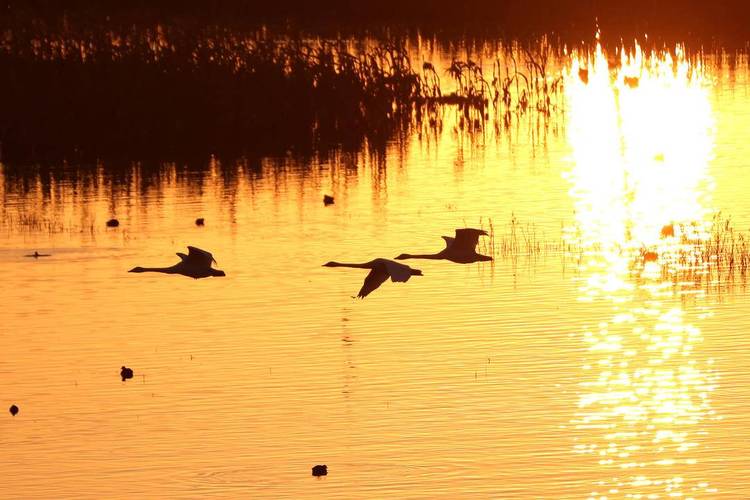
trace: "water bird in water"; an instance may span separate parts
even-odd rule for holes
[[[319,476],[323,476],[327,475],[327,465],[316,465],[312,467],[312,475],[317,477]]]
[[[623,80],[624,84],[629,87],[632,88],[637,88],[639,84],[639,78],[637,77],[631,77],[625,76]]]
[[[192,246],[188,246],[189,253],[187,255],[178,251],[177,255],[182,259],[179,263],[169,267],[155,268],[135,267],[128,272],[140,273],[147,272],[156,272],[170,274],[179,274],[197,279],[208,277],[218,277],[225,276],[224,271],[218,270],[211,267],[215,260],[210,252]]]
[[[663,226],[660,231],[660,235],[662,238],[671,237],[675,237],[674,226],[673,224],[669,224],[664,226]]]
[[[204,226],[205,222],[204,218],[197,218],[195,221],[196,226]]]
[[[580,68],[578,72],[578,75],[580,79],[584,84],[588,84],[589,78],[589,73],[588,69],[584,68]]]
[[[324,195],[323,199],[324,205],[328,206],[329,205],[334,204],[334,197],[329,195]]]
[[[122,365],[120,374],[123,382],[127,380],[128,379],[132,379],[133,377],[133,371],[132,369]]]
[[[41,254],[37,251],[36,251],[32,254],[25,255],[25,257],[37,258],[51,256],[51,254]]]
[[[119,221],[116,219],[114,218],[107,221],[106,224],[107,227],[118,227],[119,225]]]
[[[397,260],[412,259],[442,259],[464,264],[482,261],[493,261],[492,257],[476,253],[479,236],[488,235],[487,231],[470,228],[463,228],[455,230],[455,238],[446,236],[442,236],[447,246],[441,251],[435,254],[410,254],[404,253],[396,257]]]
[[[326,267],[345,267],[371,269],[370,273],[366,277],[363,285],[357,296],[359,298],[364,298],[383,284],[390,277],[393,282],[405,282],[409,280],[412,275],[421,276],[423,275],[422,271],[391,260],[381,258],[377,258],[369,262],[351,264],[332,261],[322,265]]]
[[[10,406],[9,411],[10,412],[12,416],[16,416],[19,411],[19,408],[14,404]]]
[[[658,259],[658,253],[655,251],[647,250],[643,247],[640,251],[641,256],[644,262],[656,262]]]

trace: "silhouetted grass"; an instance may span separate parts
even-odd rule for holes
[[[625,244],[620,248],[609,250],[630,258],[632,271],[640,276],[646,264],[657,266],[662,279],[679,283],[691,283],[696,286],[737,281],[745,282],[750,274],[750,229],[745,231],[738,229],[729,218],[717,213],[708,224],[688,223],[674,225],[674,236],[662,238],[659,244],[645,248],[635,248]],[[533,260],[543,256],[560,256],[564,264],[579,261],[586,253],[595,254],[603,250],[600,244],[584,241],[579,238],[549,238],[531,222],[522,223],[513,214],[509,222],[498,226],[490,219],[480,218],[478,227],[488,232],[488,237],[480,239],[478,251],[497,259],[509,260],[521,257]],[[654,255],[653,259],[643,257]]]
[[[485,78],[480,62],[454,60],[447,74],[457,82],[457,91],[443,95],[439,75],[428,61],[415,68],[403,43],[397,40],[374,43],[354,48],[346,41],[304,40],[299,37],[274,37],[263,31],[236,32],[216,26],[186,29],[176,26],[133,27],[129,30],[100,26],[90,29],[38,22],[7,29],[0,40],[0,67],[7,77],[0,79],[0,156],[9,161],[69,158],[74,160],[108,157],[172,159],[214,153],[231,156],[297,153],[301,155],[338,147],[356,151],[364,145],[381,152],[389,141],[416,126],[440,127],[438,108],[453,106],[460,110],[460,129],[483,130],[486,121],[501,118],[507,126],[513,116],[531,109],[548,117],[558,85],[546,72],[550,48],[546,40],[523,49],[517,44],[507,47],[494,64],[492,80]]]

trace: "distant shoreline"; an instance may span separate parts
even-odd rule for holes
[[[4,28],[38,20],[48,23],[69,22],[95,26],[102,23],[116,25],[161,22],[197,26],[211,24],[248,28],[266,25],[323,33],[360,34],[364,31],[375,35],[390,30],[416,30],[445,37],[491,37],[524,38],[549,34],[567,44],[589,39],[598,26],[607,40],[614,42],[647,36],[656,43],[686,43],[695,48],[703,47],[746,48],[750,35],[750,3],[739,0],[708,2],[696,0],[641,0],[619,1],[593,0],[467,0],[459,4],[445,0],[422,1],[408,0],[381,0],[374,2],[343,0],[320,0],[314,1],[280,0],[272,2],[240,0],[222,0],[211,2],[195,0],[136,0],[128,2],[69,0],[65,2],[49,0],[6,0],[0,26]]]

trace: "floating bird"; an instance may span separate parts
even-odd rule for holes
[[[673,224],[669,224],[664,226],[663,226],[660,231],[660,235],[662,238],[671,237],[675,237],[674,226]]]
[[[640,251],[641,257],[642,257],[644,262],[656,262],[658,259],[658,253],[655,251],[647,250],[643,247]]]
[[[414,269],[406,265],[390,260],[381,258],[377,258],[369,262],[358,264],[351,264],[335,262],[331,261],[323,265],[326,267],[346,267],[371,269],[370,273],[366,277],[363,285],[357,296],[359,298],[364,298],[383,284],[390,277],[393,282],[405,282],[409,280],[412,275],[422,276],[423,275],[421,270]]]
[[[195,220],[195,224],[198,226],[204,226],[205,222],[204,218],[198,218]]]
[[[25,255],[25,257],[37,258],[51,256],[51,254],[41,254],[37,251],[36,251],[32,254]]]
[[[107,221],[106,224],[107,227],[118,227],[120,223],[119,222],[118,220],[113,218]]]
[[[589,80],[589,73],[588,69],[584,68],[580,68],[578,72],[578,75],[580,79],[584,84],[588,84]]]
[[[479,261],[493,261],[492,257],[479,254],[475,251],[480,235],[488,235],[487,231],[470,228],[463,228],[455,230],[455,238],[446,236],[442,236],[446,244],[446,248],[435,254],[408,254],[404,253],[396,257],[397,260],[412,259],[443,259],[462,264],[478,262]]]
[[[637,88],[639,84],[639,78],[637,77],[631,77],[625,76],[623,80],[624,84],[631,88]]]
[[[169,267],[157,268],[153,268],[135,267],[128,272],[140,273],[147,272],[157,272],[169,274],[181,274],[196,279],[215,276],[225,276],[224,271],[218,270],[211,267],[212,263],[216,263],[211,253],[207,251],[191,246],[188,246],[189,253],[187,255],[178,251],[177,255],[181,258],[181,262]]]
[[[329,195],[324,195],[323,199],[324,205],[328,206],[329,205],[334,204],[334,197]]]
[[[123,382],[127,380],[128,379],[132,379],[133,377],[133,370],[127,367],[123,366],[122,365],[120,374]]]
[[[19,410],[19,408],[14,404],[10,406],[9,411],[10,412],[12,416],[16,416],[18,414]]]
[[[317,477],[322,476],[326,476],[327,474],[327,465],[316,465],[312,467],[312,475]]]

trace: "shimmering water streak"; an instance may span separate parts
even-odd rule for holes
[[[591,455],[602,470],[588,498],[626,498],[693,497],[717,493],[694,466],[701,458],[700,445],[705,433],[705,420],[714,417],[709,400],[718,376],[712,368],[712,360],[698,351],[702,336],[698,323],[706,308],[687,309],[674,295],[671,281],[664,281],[661,267],[670,265],[669,255],[678,251],[685,240],[700,238],[709,221],[711,181],[707,172],[713,144],[712,119],[708,84],[699,65],[688,62],[679,46],[674,52],[644,54],[637,45],[632,52],[620,51],[619,64],[613,64],[598,44],[593,54],[573,54],[567,77],[569,123],[567,133],[573,151],[567,176],[576,208],[576,229],[566,236],[587,250],[581,269],[580,301],[611,303],[612,318],[585,327],[582,340],[587,347],[581,376],[579,405],[571,422],[576,429],[574,452]],[[696,228],[694,235],[672,234],[666,228]]]

